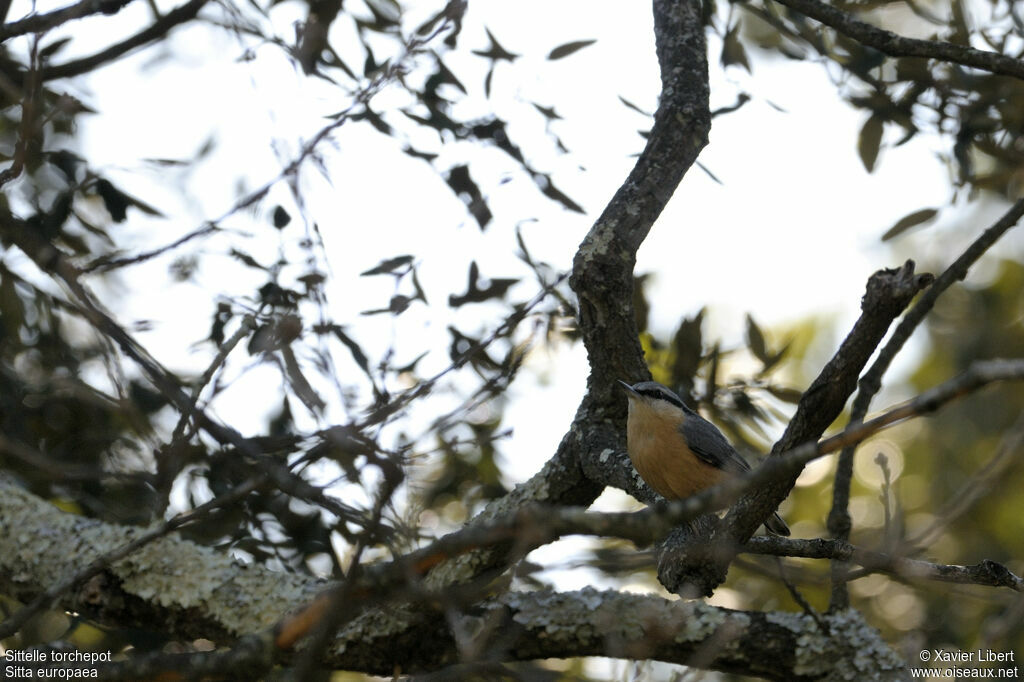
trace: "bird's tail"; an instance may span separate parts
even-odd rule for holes
[[[789,536],[791,532],[788,526],[778,513],[773,513],[773,515],[768,518],[764,524],[768,531],[779,536]]]

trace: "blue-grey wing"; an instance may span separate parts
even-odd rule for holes
[[[709,464],[718,468],[737,473],[748,472],[750,468],[747,463],[736,451],[721,432],[712,424],[698,415],[688,415],[679,428],[691,451],[699,458]]]

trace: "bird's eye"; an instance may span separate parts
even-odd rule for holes
[[[641,391],[641,395],[656,400],[662,400],[670,403],[678,407],[682,407],[682,403],[680,399],[673,394],[664,390],[654,389],[649,389],[647,390]]]

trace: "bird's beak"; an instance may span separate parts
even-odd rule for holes
[[[618,380],[618,383],[627,391],[629,395],[634,396],[639,395],[635,389],[629,384],[621,380]]]

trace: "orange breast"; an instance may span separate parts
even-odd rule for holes
[[[700,459],[685,447],[682,437],[674,423],[660,419],[645,419],[640,415],[635,414],[630,417],[627,433],[627,446],[630,457],[639,474],[650,487],[667,499],[677,499],[687,497],[718,483],[728,472],[712,466]]]

